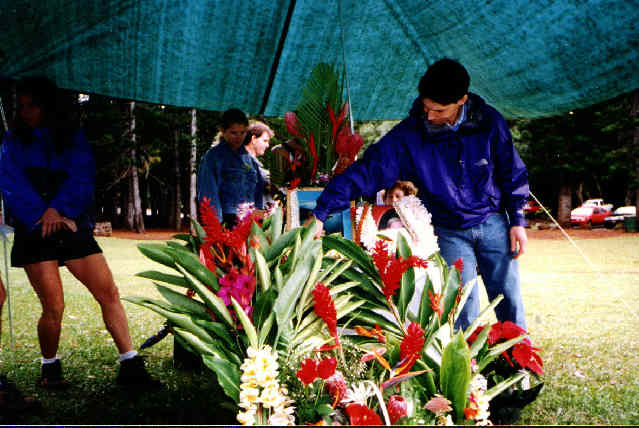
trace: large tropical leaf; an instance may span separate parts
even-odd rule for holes
[[[398,294],[397,303],[397,307],[401,320],[405,323],[408,307],[413,297],[415,289],[415,275],[414,268],[410,267],[402,276],[401,281],[401,286]],[[398,234],[397,250],[401,258],[408,259],[412,254],[410,246],[402,234]]]
[[[188,283],[183,276],[168,274],[163,272],[155,271],[142,271],[144,272],[137,273],[136,276],[157,281],[164,282],[168,284],[184,287],[189,287]]]
[[[204,364],[216,373],[218,382],[224,391],[226,395],[230,397],[235,403],[239,403],[240,383],[241,371],[237,366],[225,360],[209,355],[203,355],[202,357]]]
[[[464,409],[466,408],[467,394],[471,376],[470,357],[470,352],[462,332],[458,332],[444,350],[442,357],[440,373],[440,387],[443,395],[450,400],[455,411],[457,423],[462,423],[464,419]]]
[[[166,246],[158,244],[138,244],[137,246],[140,252],[147,257],[152,260],[159,263],[164,265],[175,269],[175,264],[174,260],[170,255],[165,252]]]

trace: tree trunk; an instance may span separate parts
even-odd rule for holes
[[[636,126],[634,130],[633,139],[633,149],[631,153],[634,158],[635,167],[635,204],[638,216],[639,214],[639,185],[636,184],[639,180],[639,126]],[[635,90],[632,96],[632,102],[631,115],[636,118],[639,114],[639,90]]]
[[[583,204],[584,200],[583,195],[583,182],[580,182],[575,192],[577,197],[577,199],[580,205]]]
[[[190,184],[189,187],[189,214],[191,219],[196,220],[197,218],[197,189],[196,185],[197,173],[197,116],[196,110],[192,108],[191,113],[192,118],[191,123],[191,149],[189,163]]]
[[[174,171],[175,179],[174,210],[172,214],[174,217],[174,221],[173,225],[177,231],[182,231],[181,204],[181,174],[179,150],[179,133],[176,129],[174,131],[173,147],[174,151]]]
[[[571,201],[571,193],[572,189],[570,183],[564,183],[562,178],[562,182],[560,185],[558,201],[558,208],[557,221],[562,225],[567,225],[570,223]]]
[[[130,102],[130,133],[131,149],[129,154],[131,161],[131,166],[129,172],[129,208],[130,210],[127,214],[127,224],[131,230],[135,229],[139,233],[145,233],[144,222],[141,200],[139,181],[136,157],[136,145],[135,122],[135,117],[134,113],[135,107],[135,102]]]

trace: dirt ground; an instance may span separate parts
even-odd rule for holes
[[[597,239],[618,237],[626,234],[622,227],[611,230],[602,227],[590,230],[586,229],[571,228],[565,229],[569,236],[574,239]],[[115,229],[112,236],[117,238],[139,240],[169,240],[177,231],[166,229],[148,229],[145,234],[140,234],[126,230],[120,229]],[[529,239],[551,240],[564,239],[563,235],[559,229],[547,229],[541,230],[528,227],[527,232]],[[633,235],[639,237],[639,233]]]

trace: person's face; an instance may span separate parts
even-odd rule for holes
[[[257,137],[253,136],[251,138],[251,143],[250,143],[253,147],[255,152],[255,156],[262,156],[268,148],[269,144],[271,138],[268,132],[264,132],[261,136]]]
[[[444,105],[435,102],[427,98],[423,98],[424,110],[427,116],[427,120],[434,125],[442,125],[446,124],[453,125],[458,118],[458,116],[461,106],[467,101],[467,95],[465,95],[460,100],[455,103]]]
[[[34,128],[38,127],[42,120],[42,114],[41,107],[33,103],[33,98],[29,95],[20,95],[18,98],[18,109],[20,116],[29,127]]]
[[[246,135],[246,129],[247,127],[243,124],[233,123],[235,124],[231,124],[229,128],[222,130],[223,137],[231,146],[235,150],[242,146],[244,139]]]
[[[387,205],[391,205],[395,202],[397,202],[402,199],[405,195],[403,191],[400,188],[396,188],[386,195],[386,203]]]

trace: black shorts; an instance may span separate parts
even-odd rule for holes
[[[44,261],[57,260],[60,267],[65,261],[75,259],[82,258],[92,254],[103,253],[93,236],[92,230],[79,230],[76,232],[65,230],[58,232],[45,238],[41,238],[41,231],[26,232],[17,230],[14,236],[14,241],[11,253],[11,263],[13,267],[22,267],[26,265]]]

